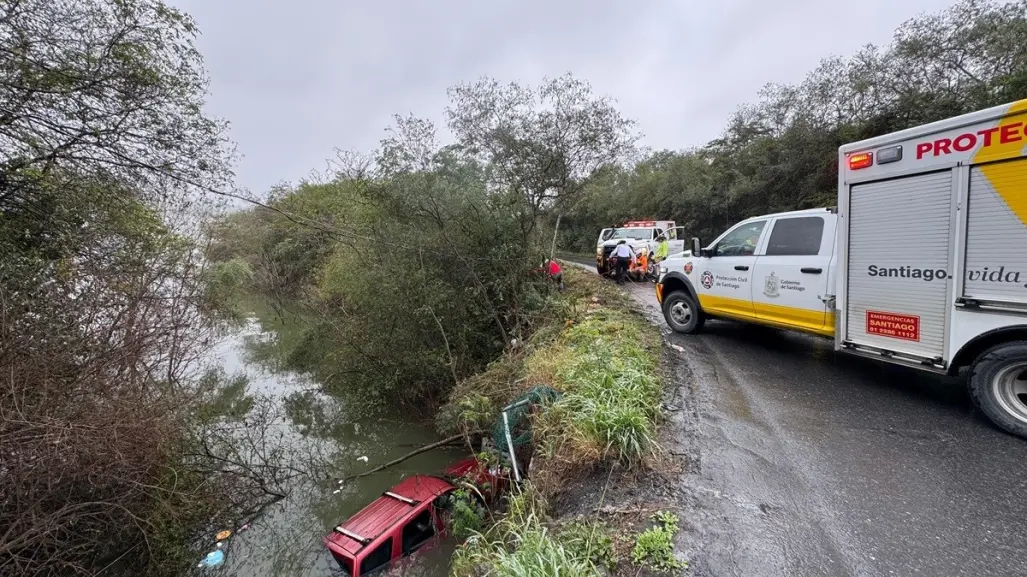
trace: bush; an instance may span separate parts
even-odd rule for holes
[[[687,563],[679,561],[674,554],[674,538],[679,529],[679,521],[676,515],[666,512],[658,512],[650,518],[658,524],[641,533],[637,538],[631,555],[633,563],[662,573],[673,573],[688,566]]]
[[[479,500],[469,489],[461,488],[454,492],[448,500],[448,505],[451,509],[449,522],[452,533],[457,539],[464,540],[483,530],[485,525],[487,512]]]

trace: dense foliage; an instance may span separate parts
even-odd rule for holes
[[[300,314],[310,322],[304,338],[289,359],[294,368],[316,372],[331,391],[356,400],[355,407],[367,408],[441,401],[454,383],[480,370],[503,351],[523,340],[544,312],[550,284],[538,270],[551,249],[552,235],[540,215],[580,193],[582,180],[599,165],[620,161],[632,143],[631,124],[620,117],[607,99],[593,97],[587,85],[567,75],[533,89],[486,80],[454,88],[447,118],[458,142],[440,147],[432,123],[417,118],[399,118],[373,158],[341,154],[337,173],[324,181],[274,191],[266,206],[229,216],[214,231],[218,241],[208,252],[219,268],[246,269],[254,281],[248,285],[282,310]]]
[[[192,218],[211,205],[197,202],[195,193],[215,186],[229,175],[221,124],[202,115],[205,73],[192,41],[194,29],[190,18],[156,0],[7,0],[0,3],[0,375],[0,576],[179,574],[195,560],[186,547],[198,525],[260,505],[265,480],[223,457],[232,444],[211,445],[216,439],[203,434],[211,419],[198,419],[194,410],[215,394],[214,388],[198,385],[192,375],[205,340],[214,336],[203,262],[189,233]],[[247,496],[248,504],[232,500],[232,496]]]
[[[710,240],[739,219],[770,212],[835,205],[837,192],[837,148],[843,144],[1027,97],[1027,1],[964,0],[942,13],[918,17],[900,26],[890,46],[882,48],[870,45],[849,58],[827,58],[797,86],[768,85],[757,103],[739,108],[721,138],[695,149],[680,152],[658,151],[630,168],[611,168],[598,173],[574,208],[564,214],[561,225],[568,233],[560,236],[565,249],[592,251],[599,229],[633,218],[674,218],[688,235]]]

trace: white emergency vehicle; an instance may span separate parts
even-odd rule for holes
[[[676,227],[674,221],[665,220],[659,221],[630,221],[620,227],[602,229],[597,243],[596,254],[597,272],[601,275],[611,272],[607,263],[610,254],[619,242],[623,240],[629,245],[636,254],[640,255],[644,253],[648,255],[654,253],[658,244],[656,240],[661,234],[666,234],[671,254],[683,251],[685,242],[682,227]]]
[[[836,350],[954,376],[963,368],[974,403],[1000,428],[1027,438],[1027,100],[1017,102],[840,147],[838,208],[799,211],[755,217],[737,224],[704,248],[698,239],[692,239],[692,251],[665,261],[656,290],[669,326],[681,333],[699,332],[708,316],[740,320],[834,337]]]

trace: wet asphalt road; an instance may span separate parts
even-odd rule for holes
[[[667,335],[668,342],[682,347],[684,352],[673,351],[677,384],[690,389],[688,447],[695,464],[682,483],[692,505],[685,546],[697,575],[734,576],[918,576],[941,577],[1027,576],[1027,442],[999,431],[975,411],[960,382],[834,353],[831,342],[783,331],[726,322],[709,321],[704,335],[688,336],[670,333],[657,306],[651,285],[636,285],[631,290]]]

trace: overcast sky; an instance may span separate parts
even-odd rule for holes
[[[196,18],[202,34],[199,41],[212,81],[209,112],[230,121],[242,158],[236,168],[237,185],[259,193],[279,181],[294,182],[325,165],[334,148],[372,150],[395,113],[425,116],[441,123],[447,87],[487,75],[502,80],[537,84],[542,78],[570,72],[592,83],[595,92],[615,97],[623,114],[638,120],[646,146],[677,149],[701,144],[719,135],[729,115],[742,103],[753,101],[765,83],[797,83],[826,55],[849,55],[866,43],[887,44],[897,25],[919,13],[941,11],[955,0],[693,0],[519,0],[170,0]]]

